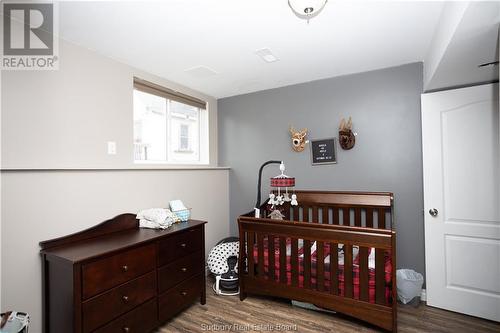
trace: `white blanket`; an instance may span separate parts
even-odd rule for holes
[[[168,209],[160,208],[152,208],[150,209],[143,210],[138,213],[136,218],[140,220],[138,225],[142,228],[165,229],[169,227],[178,220],[177,216]]]

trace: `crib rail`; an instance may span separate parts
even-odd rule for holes
[[[311,303],[356,317],[389,330],[395,329],[395,262],[395,232],[384,228],[374,228],[326,223],[299,222],[291,220],[280,221],[264,218],[254,218],[250,216],[241,216],[238,220],[239,226],[240,248],[239,259],[241,298],[246,298],[246,292],[288,298]],[[385,255],[390,254],[393,266],[390,284],[392,301],[386,298]],[[374,280],[370,279],[369,256],[370,248],[375,250]],[[314,209],[321,206],[312,206],[304,221],[321,221]],[[339,254],[337,250],[339,243],[343,245],[343,264],[339,265]],[[311,249],[314,243],[317,259],[313,264]],[[324,261],[326,248],[330,251],[329,262]],[[358,259],[355,264],[354,247],[359,248]],[[377,208],[383,209],[385,204],[391,205],[392,199],[382,205],[373,205]],[[376,293],[370,297],[370,282]],[[341,208],[337,202],[331,209]],[[354,265],[357,269],[355,278],[353,271]],[[265,258],[265,246],[269,255]]]
[[[299,206],[293,206],[287,205],[285,209],[285,219],[293,221],[308,222],[325,224],[364,227],[382,229],[394,229],[393,202],[393,194],[389,192],[339,192],[317,191],[296,191],[299,202]],[[262,209],[265,213],[261,216],[268,216],[267,206],[263,204]]]

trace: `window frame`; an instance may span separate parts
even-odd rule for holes
[[[132,157],[134,164],[172,165],[210,165],[209,151],[210,145],[209,122],[207,102],[202,100],[147,81],[134,77],[133,86],[133,92],[134,90],[164,98],[166,103],[166,150],[165,154],[166,160],[136,160],[135,147],[136,143],[135,138],[135,119],[133,119],[134,128],[133,129],[133,147],[134,153]],[[197,135],[198,143],[198,153],[197,159],[192,161],[180,161],[172,160],[170,155],[173,153],[180,153],[195,152],[188,137],[188,150],[179,150],[179,147],[174,147],[172,140],[172,131],[171,102],[175,102],[191,106],[196,108],[198,113],[198,131]],[[191,125],[187,125],[189,133]],[[206,135],[206,143],[202,142]],[[180,127],[179,129],[179,141],[180,139]],[[205,129],[202,128],[204,125]]]

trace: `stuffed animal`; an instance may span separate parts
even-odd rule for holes
[[[275,199],[275,195],[276,194],[272,193],[269,195],[269,199],[268,204],[274,206],[276,203]]]
[[[283,220],[285,216],[282,214],[280,210],[276,209],[277,210],[273,210],[268,216],[269,218],[279,220]]]

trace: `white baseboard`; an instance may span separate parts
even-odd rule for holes
[[[420,299],[422,302],[426,302],[426,289],[422,289]]]

